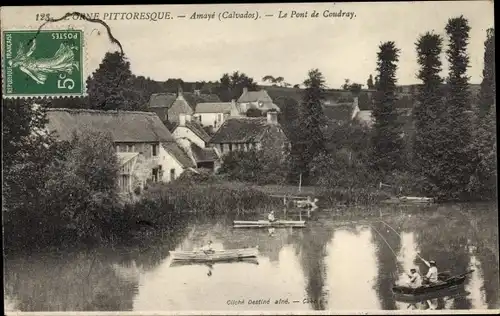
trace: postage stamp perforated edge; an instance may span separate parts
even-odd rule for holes
[[[56,94],[52,93],[48,94],[5,94],[7,81],[6,74],[7,68],[5,55],[4,35],[9,32],[24,31],[30,31],[37,32],[41,25],[6,28],[2,28],[0,33],[1,39],[1,55],[2,63],[1,61],[2,91],[2,99],[14,99],[18,98],[27,99],[40,98],[45,99],[76,98],[88,96],[86,80],[89,74],[87,43],[90,37],[89,29],[85,27],[73,27],[70,25],[60,25],[61,22],[53,23],[48,22],[39,30],[44,32],[49,31],[78,31],[82,33],[81,48],[81,53],[80,68],[82,84],[81,92],[77,93],[64,93]]]

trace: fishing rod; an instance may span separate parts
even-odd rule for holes
[[[398,256],[397,255],[393,249],[387,241],[379,231],[372,226],[373,225],[368,224],[368,226],[369,226],[379,235],[389,248],[394,255],[397,261]],[[396,269],[399,273],[400,271],[398,265],[396,263]]]
[[[402,236],[392,227],[387,223],[386,222],[382,220],[379,220],[377,221],[381,222],[389,228],[395,233],[399,236],[400,239],[402,239]],[[423,259],[418,253],[416,255],[422,260],[426,261],[427,260]]]

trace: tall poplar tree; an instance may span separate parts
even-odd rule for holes
[[[467,19],[462,16],[449,19],[445,29],[449,40],[448,48],[446,52],[449,65],[449,74],[447,80],[446,110],[441,131],[442,135],[440,145],[442,150],[441,163],[439,175],[440,181],[439,185],[442,197],[449,200],[460,200],[467,199],[466,188],[471,177],[472,167],[470,146],[471,136],[471,102],[467,71],[469,64],[469,57],[467,53],[467,48],[470,28]]]
[[[496,87],[495,78],[495,47],[494,28],[487,29],[487,37],[485,43],[484,62],[483,75],[483,79],[481,83],[479,98],[479,103],[480,111],[481,115],[489,112],[489,111],[495,100]]]
[[[305,89],[299,111],[300,123],[298,128],[300,129],[296,142],[292,144],[292,154],[295,158],[295,170],[303,174],[303,178],[307,183],[309,172],[309,163],[318,155],[326,152],[325,145],[325,141],[322,129],[325,123],[325,117],[323,111],[322,104],[324,100],[325,81],[322,73],[317,69],[313,69],[308,72],[308,77],[304,82]]]
[[[442,148],[438,145],[440,136],[439,128],[443,110],[443,101],[442,86],[443,80],[439,75],[442,69],[442,63],[440,59],[440,55],[442,51],[442,39],[438,34],[427,33],[419,37],[416,43],[416,50],[420,67],[417,77],[422,83],[418,90],[413,114],[415,122],[415,130],[413,150],[414,170],[417,174],[425,179],[424,189],[427,193],[431,193],[436,190],[435,184],[439,175],[439,162]]]
[[[399,59],[399,50],[392,41],[382,43],[379,47],[377,67],[378,75],[378,82],[373,111],[371,116],[375,118],[374,128],[374,132],[372,136],[372,144],[373,148],[372,163],[376,170],[382,173],[391,173],[403,167],[402,154],[404,146],[402,136],[401,124],[398,120],[398,114],[396,108],[396,77],[397,63]]]

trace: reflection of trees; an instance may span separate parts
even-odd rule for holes
[[[376,290],[380,300],[382,309],[387,310],[393,310],[397,308],[395,302],[392,298],[392,287],[396,280],[395,275],[400,269],[395,253],[397,254],[400,250],[401,246],[400,237],[392,231],[388,229],[381,224],[374,224],[372,226],[372,241],[375,246],[375,251],[378,263],[378,269],[376,285],[377,289]]]
[[[124,280],[115,274],[111,261],[105,256],[89,252],[75,254],[70,254],[60,257],[39,255],[31,257],[24,257],[19,259],[5,260],[6,268],[4,276],[5,291],[7,295],[15,298],[18,303],[16,307],[22,311],[122,311],[133,310],[133,298],[137,290],[138,285],[135,280]]]
[[[307,282],[307,287],[306,289],[308,297],[313,300],[312,306],[314,310],[323,310],[326,308],[324,292],[323,293],[325,278],[326,278],[325,265],[326,247],[328,242],[332,240],[334,230],[330,227],[311,225],[303,230],[303,237],[300,243],[300,260]]]
[[[484,282],[484,289],[489,309],[498,308],[500,304],[499,299],[499,276],[498,231],[498,227],[494,224],[498,223],[497,205],[480,204],[482,205],[474,205],[474,213],[468,212],[464,213],[471,227],[471,241],[476,247],[474,254],[481,263],[482,268],[486,282]]]
[[[477,247],[476,256],[483,263],[484,279],[484,286],[489,307],[494,309],[498,304],[499,283],[491,280],[498,280],[498,253],[497,248],[498,242],[496,206],[492,205],[441,205],[428,208],[425,214],[413,212],[412,216],[394,217],[386,222],[399,231],[412,231],[416,233],[416,240],[421,250],[420,255],[428,260],[433,258],[438,264],[438,268],[442,271],[448,270],[457,274],[465,272],[469,267],[470,257],[467,247],[468,243]],[[461,296],[454,299],[453,308],[466,309],[472,308],[470,298]],[[429,269],[417,258],[416,263],[424,274]]]

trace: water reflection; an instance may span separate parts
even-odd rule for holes
[[[327,262],[328,305],[329,309],[354,310],[376,310],[380,309],[380,305],[375,288],[377,273],[377,260],[374,247],[371,242],[372,238],[372,233],[369,228],[358,226],[356,231],[342,229],[336,231],[333,239],[327,247],[328,251]]]
[[[486,211],[465,212],[460,208],[438,206],[424,211],[407,209],[392,216],[385,215],[383,220],[397,231],[399,235],[389,229],[377,218],[357,218],[345,211],[345,215],[323,211],[313,213],[304,229],[275,229],[272,235],[265,229],[238,230],[232,228],[231,219],[220,218],[200,219],[191,223],[175,234],[123,249],[99,249],[9,256],[5,258],[4,287],[4,304],[8,310],[33,311],[80,311],[225,310],[232,312],[247,310],[263,311],[410,309],[473,309],[498,308],[499,296],[497,232],[496,215]],[[428,269],[418,258],[417,253],[428,259],[436,260],[441,271],[449,270],[453,274],[461,274],[471,267],[475,270],[467,279],[462,289],[411,301],[401,300],[394,296],[391,289],[395,282],[406,282],[404,273],[415,266],[424,274]],[[169,256],[171,250],[192,250],[200,247],[211,239],[215,249],[229,249],[259,246],[258,259],[238,262],[207,264],[174,264]],[[248,305],[249,300],[256,302],[269,300],[270,304]],[[283,304],[273,304],[280,299]]]

